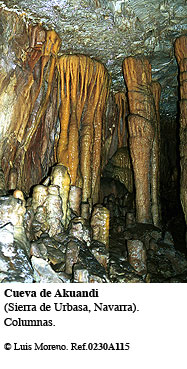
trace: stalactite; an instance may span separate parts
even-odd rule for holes
[[[61,83],[61,104],[59,113],[60,117],[61,129],[57,151],[57,161],[67,167],[71,178],[71,185],[78,186],[82,185],[82,201],[85,202],[92,198],[96,202],[98,198],[98,193],[100,174],[99,170],[100,166],[102,127],[102,117],[108,92],[109,80],[108,74],[103,65],[83,55],[67,55],[59,58],[58,63],[58,67]]]
[[[138,222],[147,223],[152,223],[152,219],[153,217],[151,205],[152,199],[151,177],[152,153],[153,142],[155,135],[155,125],[156,115],[153,96],[151,86],[151,66],[145,58],[133,57],[129,57],[124,60],[123,68],[124,66],[124,77],[127,85],[130,114],[128,121],[130,140],[130,148],[134,173],[136,192],[136,217]]]
[[[118,115],[119,113],[118,120],[118,148],[120,148],[124,146],[127,146],[127,137],[128,139],[127,132],[126,121],[127,107],[127,103],[125,93],[119,92],[115,94],[115,100],[116,104],[118,107]]]
[[[177,38],[175,42],[175,53],[177,61],[179,66],[180,78],[179,77],[180,85],[180,164],[181,168],[180,189],[180,196],[185,218],[187,224],[187,36],[182,36]]]

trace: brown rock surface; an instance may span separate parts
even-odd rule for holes
[[[61,105],[59,109],[61,129],[58,145],[57,156],[57,160],[68,168],[71,179],[71,185],[82,186],[82,198],[83,202],[87,202],[91,197],[95,204],[98,200],[98,195],[100,184],[100,171],[101,153],[102,131],[102,119],[106,100],[108,93],[109,81],[109,77],[104,65],[91,59],[83,55],[66,55],[59,58],[58,63],[58,67],[61,83]]]
[[[138,57],[129,57],[125,59],[123,64],[125,81],[127,85],[130,115],[128,119],[130,151],[133,165],[135,185],[136,189],[136,217],[138,222],[145,223],[153,223],[157,226],[160,220],[158,218],[158,194],[159,190],[158,177],[158,152],[157,148],[158,142],[158,129],[155,104],[151,84],[151,66],[147,59]]]
[[[181,168],[180,189],[180,196],[185,218],[187,224],[187,36],[182,36],[177,38],[175,44],[175,53],[179,67],[179,71],[180,75],[179,79],[180,83],[180,164]]]
[[[55,78],[56,57],[60,44],[60,40],[57,34],[53,31],[44,31],[41,26],[26,26],[22,18],[14,13],[9,13],[2,9],[1,14],[1,21],[7,25],[11,23],[12,27],[3,52],[4,63],[1,63],[0,78],[0,105],[2,106],[0,117],[2,122],[0,132],[1,137],[0,148],[0,160],[5,176],[6,186],[11,189],[16,187],[28,193],[31,186],[40,182],[42,178],[47,174],[48,168],[54,163],[54,138],[51,137],[51,131],[57,132],[57,82]],[[17,173],[17,179],[10,170],[13,168]],[[8,47],[9,53],[5,52]]]

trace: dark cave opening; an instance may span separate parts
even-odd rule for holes
[[[161,170],[160,193],[161,202],[162,210],[162,220],[163,230],[168,230],[172,235],[175,245],[176,249],[186,254],[187,253],[186,244],[186,227],[183,209],[182,208],[180,196],[180,176],[181,172],[180,163],[180,154],[179,149],[180,145],[179,132],[179,109],[176,118],[162,117],[161,120]]]

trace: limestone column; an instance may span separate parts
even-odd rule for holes
[[[154,133],[150,124],[150,122],[140,116],[136,115],[130,115],[128,120],[130,137],[129,141],[130,145],[130,153],[131,153],[134,176],[136,191],[136,218],[137,222],[144,223],[152,223],[151,202],[151,158],[153,141]]]
[[[124,77],[128,90],[128,95],[130,115],[128,119],[130,152],[132,160],[136,193],[136,221],[143,223],[152,223],[153,219],[152,208],[152,193],[153,184],[151,183],[152,171],[151,167],[152,165],[152,156],[153,144],[155,136],[155,125],[156,115],[151,83],[151,66],[146,58],[134,57],[129,57],[124,60],[123,66],[124,70]]]
[[[82,202],[89,202],[91,198],[94,204],[98,202],[100,183],[101,150],[102,146],[103,116],[105,109],[105,105],[108,95],[109,85],[110,79],[107,71],[104,65],[84,55],[63,55],[58,60],[58,70],[61,83],[60,88],[61,104],[59,109],[60,125],[60,132],[57,151],[57,161],[67,167],[71,180],[71,186],[77,186],[82,188]]]
[[[177,38],[175,42],[175,54],[179,67],[180,97],[180,164],[181,168],[180,189],[180,196],[185,218],[187,224],[187,36],[182,36]]]

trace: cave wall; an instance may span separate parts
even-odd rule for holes
[[[60,40],[54,31],[46,31],[39,26],[27,26],[21,17],[14,13],[8,12],[2,10],[0,14],[2,31],[1,43],[2,53],[0,75],[0,82],[1,128],[0,157],[1,165],[5,175],[5,180],[7,187],[11,189],[18,188],[22,189],[27,195],[32,185],[40,182],[48,172],[49,167],[55,162],[55,143],[58,129],[57,114],[58,100],[57,102],[58,82],[56,75],[56,55],[59,49]]]
[[[177,37],[186,33],[187,26],[186,17],[187,11],[186,9],[187,5],[185,0],[160,0],[151,2],[148,0],[77,0],[52,0],[48,1],[44,0],[33,1],[29,0],[5,0],[0,2],[1,8],[11,10],[16,14],[21,14],[26,23],[38,24],[39,22],[47,30],[54,29],[61,39],[61,44],[60,53],[73,54],[79,53],[93,57],[102,62],[106,67],[112,78],[112,89],[116,92],[120,91],[124,89],[124,82],[121,70],[124,57],[139,55],[143,54],[148,57],[152,67],[152,73],[153,79],[158,80],[162,87],[162,92],[160,104],[160,111],[170,116],[176,115],[177,103],[178,98],[177,89],[178,84],[177,79],[178,74],[177,65],[173,45]]]

